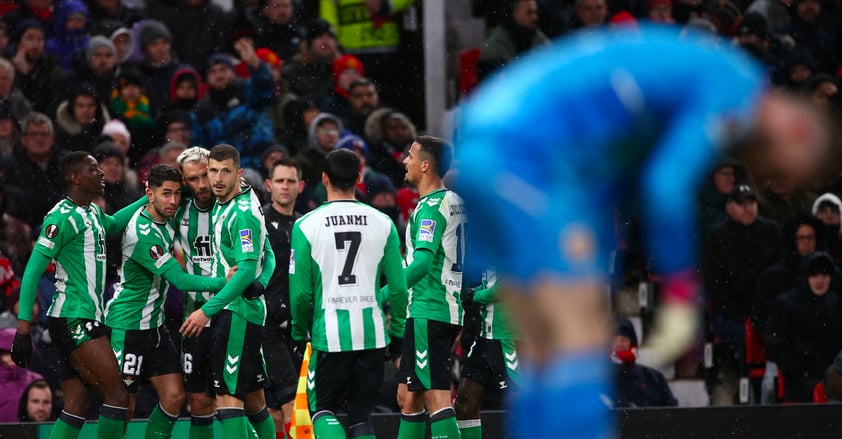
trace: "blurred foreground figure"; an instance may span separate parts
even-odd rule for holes
[[[813,172],[828,148],[825,127],[812,108],[785,95],[769,91],[761,68],[740,51],[667,29],[644,25],[641,29],[592,32],[535,52],[506,68],[486,83],[465,107],[455,149],[460,172],[458,186],[465,200],[472,228],[467,260],[479,267],[496,266],[520,330],[530,344],[524,351],[523,389],[509,399],[510,431],[518,438],[553,437],[562,432],[566,438],[609,438],[615,430],[604,401],[613,394],[608,360],[604,353],[612,335],[606,293],[609,253],[615,247],[614,208],[631,198],[640,202],[644,237],[655,272],[665,278],[655,331],[648,341],[658,362],[672,361],[688,347],[697,327],[694,266],[695,193],[717,151],[740,141],[745,160],[758,180],[775,174],[803,180]]]

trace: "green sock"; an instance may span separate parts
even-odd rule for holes
[[[399,428],[398,439],[424,439],[426,432],[426,412],[422,411],[421,412],[412,414],[401,414],[401,418]]]
[[[332,412],[324,411],[314,418],[314,437],[321,439],[346,439],[346,434],[344,428]]]
[[[430,419],[431,423],[431,439],[460,439],[461,437],[459,429],[456,421],[455,412],[450,406],[446,408],[442,409],[431,415]]]
[[[189,439],[214,439],[213,421],[215,416],[211,415],[207,415],[205,416],[191,416],[191,424],[189,434]]]
[[[177,418],[167,414],[158,403],[153,410],[148,420],[145,436],[146,439],[170,439],[172,431]]]
[[[125,438],[127,424],[126,419],[127,408],[124,408],[111,406],[103,404],[101,408],[101,414],[98,419],[97,428],[97,438]]]
[[[222,436],[228,438],[239,438],[250,437],[250,434],[254,431],[246,418],[244,410],[240,408],[220,408],[218,411],[218,417],[222,426]]]
[[[84,423],[84,419],[76,416],[70,415],[62,411],[58,419],[53,426],[50,436],[50,439],[75,439],[79,436],[82,426]]]
[[[470,420],[458,420],[457,423],[462,439],[481,439],[482,435],[481,420],[479,419],[474,419]]]
[[[266,407],[265,406],[262,410],[255,414],[247,416],[259,439],[275,439],[276,437],[275,424]]]

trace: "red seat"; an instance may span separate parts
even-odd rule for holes
[[[463,51],[459,54],[459,70],[458,83],[460,96],[466,96],[479,82],[477,70],[477,65],[480,55],[480,48],[470,48]]]
[[[813,403],[826,403],[830,400],[826,395],[823,382],[819,382],[815,387],[813,393]]]
[[[765,375],[766,361],[765,348],[762,338],[762,334],[758,334],[752,324],[750,319],[746,319],[745,324],[745,341],[746,345],[745,360],[749,378],[761,378]]]

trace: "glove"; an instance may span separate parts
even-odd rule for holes
[[[265,288],[255,279],[243,292],[243,297],[247,299],[255,299],[260,297],[264,294]]]
[[[12,344],[11,357],[15,364],[21,367],[26,367],[26,364],[32,354],[32,344],[31,335],[29,334],[16,333]]]
[[[688,349],[695,337],[698,324],[698,310],[691,302],[668,302],[657,310],[654,332],[645,345],[651,353],[651,358],[657,366],[664,365],[673,361]]]
[[[461,293],[461,297],[463,308],[469,308],[475,305],[474,299],[475,291],[471,288],[465,288]]]
[[[305,341],[289,340],[292,345],[292,352],[299,362],[303,361],[304,356],[306,351],[306,346],[307,342]]]

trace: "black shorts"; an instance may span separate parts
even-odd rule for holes
[[[294,400],[297,388],[297,384],[301,366],[301,358],[293,350],[291,342],[286,335],[281,332],[264,328],[265,334],[262,347],[265,364],[268,377],[266,391],[266,398],[267,406],[274,409],[279,409],[283,405]]]
[[[107,330],[104,324],[95,320],[70,318],[48,317],[47,322],[50,335],[52,339],[52,345],[57,354],[58,359],[58,363],[57,377],[62,381],[74,378],[79,377],[78,373],[70,366],[70,355],[78,346],[87,341],[107,336]]]
[[[218,395],[232,395],[243,401],[248,393],[263,388],[266,383],[266,377],[261,350],[263,326],[251,323],[228,310],[223,310],[212,319],[211,369],[214,393]]]
[[[348,406],[362,409],[364,419],[349,420],[351,425],[360,422],[367,422],[367,416],[376,402],[378,393],[383,380],[385,356],[385,348],[345,352],[326,352],[313,350],[310,360],[308,374],[308,401],[311,415],[326,410],[335,412],[347,399]]]
[[[401,363],[398,382],[407,384],[409,391],[438,390],[450,390],[452,382],[452,371],[453,359],[451,355],[451,349],[460,331],[459,326],[433,320],[408,318],[406,322],[406,327],[403,341]]]
[[[185,379],[185,390],[189,393],[204,393],[209,395],[213,395],[213,388],[210,368],[211,360],[212,329],[206,328],[196,337],[182,337],[182,368]]]
[[[145,382],[152,377],[177,373],[181,373],[179,354],[166,327],[162,326],[157,328],[144,330],[126,330],[110,328],[111,347],[115,354],[123,381],[125,382],[129,392],[133,394],[137,392],[141,380]]]
[[[476,337],[468,350],[462,366],[461,376],[483,385],[486,389],[504,391],[513,385],[516,387],[520,387],[520,377],[519,358],[515,346],[515,340],[494,340]]]

